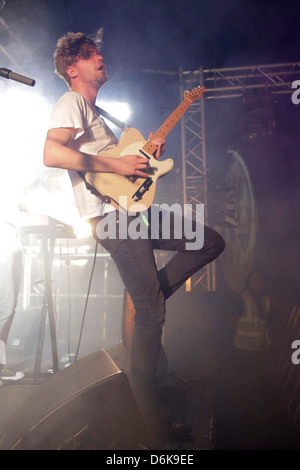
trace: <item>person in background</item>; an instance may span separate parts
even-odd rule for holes
[[[271,297],[264,292],[264,275],[256,269],[250,272],[245,280],[245,288],[240,292],[241,305],[235,303],[236,311],[231,310],[226,320],[231,331],[231,346],[228,353],[223,361],[221,389],[218,411],[220,421],[223,421],[225,426],[223,440],[231,443],[233,449],[263,448],[269,445],[269,429],[274,419],[274,403],[277,403],[273,395],[272,388],[266,373],[266,357],[271,341],[268,331],[268,319],[271,306]]]
[[[236,330],[234,341],[236,348],[246,351],[264,351],[271,343],[268,333],[267,326],[267,321],[271,303],[271,298],[263,293],[264,281],[262,273],[258,271],[251,271],[245,283],[246,285],[245,289],[241,292],[241,296],[243,303],[243,311],[241,316],[237,319]]]
[[[16,309],[21,278],[22,268],[22,253],[19,241],[18,230],[14,223],[3,217],[3,212],[0,221],[0,230],[2,242],[0,244],[0,386],[7,381],[16,381],[24,378],[24,373],[20,371],[13,371],[6,367],[7,358],[6,357],[6,348],[8,336],[12,325]]]

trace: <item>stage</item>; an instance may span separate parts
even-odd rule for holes
[[[194,377],[183,379],[173,373],[166,374],[161,384],[161,398],[165,411],[181,422],[189,423],[192,427],[191,437],[186,440],[163,440],[154,444],[150,441],[132,389],[128,380],[128,350],[120,344],[107,351],[101,350],[78,361],[78,366],[74,364],[54,374],[49,373],[51,362],[43,364],[39,381],[34,383],[33,376],[29,371],[21,381],[3,385],[0,389],[1,408],[0,421],[1,449],[28,450],[133,450],[199,451],[206,450],[299,450],[299,435],[284,410],[276,393],[266,392],[268,396],[268,405],[262,411],[259,397],[250,404],[248,409],[241,409],[241,398],[236,395],[233,386],[225,386]]]
[[[120,368],[127,369],[127,352],[121,344],[107,352],[103,350],[89,356],[80,361],[84,363],[79,380],[77,365],[72,365],[67,372],[71,373],[72,366],[76,377],[70,389],[70,378],[64,382],[61,390],[67,388],[67,395],[62,391],[63,397],[53,399],[53,394],[59,394],[59,389],[66,370],[52,375],[46,373],[47,363],[43,369],[38,383],[33,383],[33,377],[28,374],[19,382],[3,385],[0,389],[1,403],[5,403],[0,412],[1,440],[1,448],[5,451],[5,442],[10,443],[8,448],[27,450],[55,450],[61,448],[71,450],[80,450],[84,444],[85,450],[104,450],[119,449],[150,450],[142,420],[126,375]],[[180,422],[188,422],[192,427],[192,437],[182,442],[174,440],[157,443],[157,449],[176,450],[213,450],[215,446],[215,420],[216,390],[214,385],[196,380],[183,380],[173,375],[167,375],[162,382],[161,387],[162,402],[167,412]],[[76,438],[79,429],[86,428],[81,422],[85,413],[87,421],[92,420],[90,410],[86,410],[86,402],[80,399],[80,395],[91,393],[88,389],[93,389],[92,398],[98,397],[93,407],[92,414],[98,417],[101,424],[87,422],[86,426],[93,428],[93,436],[85,436],[84,440]],[[64,435],[62,441],[51,444],[51,436],[59,434],[62,426],[69,427],[72,420],[70,435]],[[33,432],[38,423],[46,426],[49,435],[45,441],[45,429],[39,431],[33,444],[27,433]],[[63,410],[73,400],[78,401],[78,416],[73,408],[72,418],[67,416],[70,411]],[[56,413],[56,417],[49,426],[46,420]],[[97,363],[102,365],[102,370],[97,369]],[[112,400],[108,409],[107,400]],[[117,404],[123,400],[123,407]],[[58,416],[64,415],[63,420]],[[81,381],[84,373],[85,379]]]

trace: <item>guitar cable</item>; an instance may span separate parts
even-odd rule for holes
[[[79,351],[82,335],[86,314],[89,297],[94,271],[96,263],[98,242],[96,240],[95,248],[93,265],[92,267],[86,299],[81,327],[77,348],[75,356],[74,361],[76,363]],[[112,122],[123,131],[128,127],[128,124],[119,120],[113,116],[108,113],[108,112],[97,106],[95,106],[96,111],[99,117],[101,117],[101,115]],[[83,174],[80,172],[78,172],[81,177],[85,180]]]
[[[93,264],[90,276],[87,294],[85,304],[81,326],[79,337],[76,354],[75,355],[74,361],[76,362],[77,360],[78,354],[80,347],[82,336],[83,329],[86,315],[88,303],[90,292],[92,281],[96,263],[97,257],[98,242],[96,240],[95,245],[95,247]]]

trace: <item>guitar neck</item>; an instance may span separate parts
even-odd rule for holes
[[[161,138],[165,139],[169,133],[174,127],[189,107],[193,101],[185,97],[183,101],[180,104],[166,120],[160,127],[153,135],[149,141],[143,146],[143,150],[149,154],[153,155],[157,149],[157,146],[152,143],[153,140],[157,138]]]

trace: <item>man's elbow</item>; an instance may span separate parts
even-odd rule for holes
[[[46,167],[54,167],[56,166],[52,155],[50,151],[49,145],[50,144],[46,142],[45,144],[43,156],[43,162]]]
[[[47,167],[53,167],[53,165],[51,161],[46,154],[44,154],[43,159],[43,164]]]

